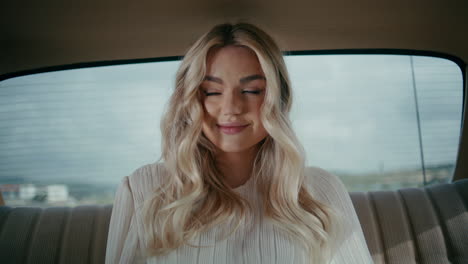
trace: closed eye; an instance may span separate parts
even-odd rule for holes
[[[264,91],[262,90],[245,90],[241,92],[244,93],[255,94],[257,95],[262,93]]]
[[[219,95],[222,93],[216,92],[210,92],[204,91],[205,96],[210,96]]]

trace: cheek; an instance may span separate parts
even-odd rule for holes
[[[205,100],[204,104],[203,102],[204,110],[205,117],[209,118],[211,117],[215,117],[217,112],[218,107],[217,106],[214,102],[211,102],[207,100]]]
[[[264,99],[263,98],[259,98],[255,100],[253,100],[250,104],[250,112],[255,115],[256,118],[259,119],[260,119],[261,108],[262,108],[263,103]]]
[[[214,97],[210,97],[210,98],[205,99],[203,103],[206,110],[210,112],[213,112],[220,108],[220,106],[219,99]]]
[[[263,100],[259,100],[254,104],[252,105],[251,112],[252,116],[251,118],[255,120],[256,126],[256,135],[261,138],[267,137],[268,133],[265,129],[263,123],[261,119],[261,113],[263,102],[265,100],[261,99]]]

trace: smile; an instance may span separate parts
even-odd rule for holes
[[[246,128],[249,124],[245,125],[217,125],[217,126],[222,133],[226,134],[231,135],[239,133]]]

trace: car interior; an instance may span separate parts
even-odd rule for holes
[[[382,1],[359,0],[353,1],[315,1],[299,0],[281,1],[211,0],[189,1],[83,1],[69,2],[49,1],[4,1],[0,6],[0,121],[0,166],[0,263],[104,263],[109,222],[112,210],[112,193],[109,200],[71,205],[56,203],[51,206],[39,205],[40,199],[49,199],[34,194],[37,203],[20,205],[9,201],[29,189],[19,186],[28,182],[17,180],[24,170],[35,177],[41,177],[28,162],[22,161],[21,169],[13,159],[19,156],[12,152],[14,141],[10,135],[24,133],[14,126],[14,112],[19,110],[12,100],[21,100],[32,87],[24,91],[18,79],[36,75],[59,72],[69,73],[73,70],[180,61],[186,50],[200,35],[218,23],[243,21],[257,25],[273,36],[287,56],[313,56],[350,55],[368,55],[415,56],[429,57],[443,58],[454,65],[459,75],[454,98],[461,103],[456,104],[439,99],[449,93],[450,79],[445,83],[434,81],[429,84],[439,89],[430,100],[444,105],[440,107],[442,112],[453,107],[461,114],[455,122],[440,122],[436,132],[456,131],[453,137],[452,164],[444,181],[426,181],[412,185],[397,185],[387,188],[384,178],[365,178],[376,188],[357,185],[348,188],[374,263],[459,263],[468,263],[468,131],[463,124],[468,122],[465,114],[467,83],[468,39],[468,1],[458,0],[438,1],[404,0]],[[405,160],[405,152],[391,143],[384,146],[381,154],[374,153],[373,158],[389,151]],[[43,154],[35,164],[43,165],[46,159],[60,167],[70,166],[59,158]],[[340,162],[333,155],[324,157],[317,165]],[[429,161],[437,154],[425,155],[417,150],[415,156]],[[350,100],[345,93],[335,92],[330,97],[341,97],[344,103]],[[388,118],[375,114],[375,122],[390,123]],[[430,77],[440,75],[439,68],[433,67],[429,73]],[[117,182],[126,174],[106,175]],[[419,140],[404,141],[402,145],[422,143],[420,134]],[[106,146],[95,152],[119,151]],[[395,130],[383,138],[395,138],[399,132]],[[53,83],[55,74],[40,81]],[[95,171],[94,177],[115,172]],[[47,187],[61,191],[60,178],[58,184]],[[341,67],[343,72],[352,72],[354,67]],[[306,62],[304,67],[319,70],[320,66],[312,66]],[[441,149],[446,141],[434,139]],[[422,163],[423,171],[430,171],[431,167]],[[390,60],[378,59],[381,64],[390,64]],[[359,99],[359,86],[352,86]],[[353,76],[362,84],[365,77]],[[120,168],[117,161],[108,167]],[[352,130],[349,134],[359,134],[361,130]],[[60,92],[60,86],[54,86],[55,92]],[[378,165],[381,172],[388,168]],[[367,112],[379,112],[366,107]],[[313,112],[301,112],[312,117]],[[392,90],[392,85],[381,84]],[[384,105],[384,101],[373,103]],[[80,178],[78,170],[75,178]]]

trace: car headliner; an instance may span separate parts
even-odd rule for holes
[[[217,23],[243,21],[255,23],[274,35],[283,50],[364,49],[405,49],[435,51],[452,55],[468,62],[468,18],[468,1],[460,0],[438,1],[416,0],[409,1],[403,0],[312,1],[308,0],[273,1],[224,0],[170,1],[100,1],[82,0],[73,2],[61,1],[30,1],[3,1],[0,13],[2,59],[0,63],[0,75],[31,69],[86,62],[147,58],[183,55],[187,47],[201,34]]]

